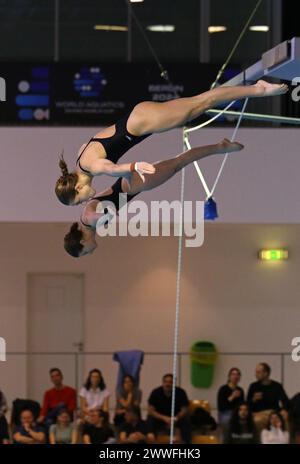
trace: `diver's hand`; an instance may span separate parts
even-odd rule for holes
[[[145,182],[145,178],[144,174],[153,174],[155,173],[155,169],[154,165],[151,164],[146,162],[135,162],[132,170],[136,172],[141,178],[143,182]]]

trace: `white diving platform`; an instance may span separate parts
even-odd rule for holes
[[[229,86],[250,85],[263,78],[270,77],[292,82],[295,78],[295,85],[299,85],[300,81],[300,37],[294,37],[293,39],[285,41],[267,52],[263,53],[260,60],[233,78],[221,85],[224,86]],[[221,115],[228,116],[234,119],[239,118],[231,140],[234,141],[238,129],[243,118],[244,119],[296,125],[300,125],[300,118],[296,118],[281,116],[244,112],[249,99],[245,99],[244,105],[242,111],[230,111],[229,109],[233,102],[224,109],[212,109],[205,111],[206,114],[211,116],[211,119],[197,126],[183,129],[183,144],[186,149],[190,149],[189,134],[190,133],[209,125]],[[212,199],[215,189],[227,160],[228,155],[227,153],[223,160],[215,181],[213,187],[209,189],[202,172],[197,162],[193,163],[205,191],[207,200]]]
[[[233,86],[250,84],[264,77],[272,77],[284,80],[291,81],[295,78],[300,76],[300,37],[296,37],[280,44],[263,54],[260,60],[230,80],[223,84],[223,86]]]
[[[262,56],[260,60],[221,86],[229,86],[248,85],[252,84],[261,78],[270,77],[292,82],[295,78],[295,84],[300,84],[300,37],[296,37],[281,43],[272,49],[262,54]],[[249,120],[256,120],[269,122],[300,125],[300,118],[296,118],[280,116],[251,113],[244,112],[243,118]],[[235,118],[240,116],[242,112],[236,111],[226,111],[222,114]],[[213,116],[221,112],[217,109],[206,110],[206,114]]]

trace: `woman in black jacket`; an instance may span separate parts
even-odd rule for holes
[[[235,409],[244,402],[244,392],[242,388],[238,386],[241,378],[241,372],[238,368],[234,367],[230,369],[228,375],[228,379],[226,384],[220,387],[217,398],[218,414],[219,423],[224,432],[229,423],[231,418],[232,412]]]

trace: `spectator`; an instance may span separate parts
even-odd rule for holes
[[[85,424],[83,430],[83,444],[107,444],[116,442],[113,431],[109,425],[108,418],[108,413],[104,411],[97,409],[92,409],[89,413],[89,423]]]
[[[21,425],[16,427],[13,436],[14,442],[17,444],[40,444],[45,443],[46,436],[43,428],[39,425],[34,422],[34,417],[32,411],[28,410],[23,410],[20,417],[21,421]]]
[[[49,371],[51,380],[54,386],[55,387],[45,392],[42,410],[40,416],[38,419],[38,423],[44,422],[48,427],[55,422],[58,414],[61,409],[67,409],[70,415],[72,416],[76,408],[76,390],[71,387],[63,385],[63,375],[60,369],[56,368],[53,368]]]
[[[169,433],[171,422],[171,414],[172,394],[173,378],[173,374],[165,374],[162,380],[163,382],[161,386],[153,390],[148,400],[148,427],[153,442],[158,432],[163,431]],[[175,409],[174,413],[175,417],[175,428],[180,431],[182,440],[187,443],[190,443],[191,431],[190,422],[188,416],[188,409],[189,401],[185,391],[179,387],[175,387]]]
[[[238,386],[241,378],[241,373],[239,369],[234,367],[235,368],[231,368],[228,374],[228,380],[226,384],[219,388],[217,399],[218,415],[219,423],[225,433],[226,428],[228,425],[231,417],[232,411],[236,409],[240,404],[244,403],[244,392],[242,388]]]
[[[60,411],[58,415],[56,424],[52,424],[50,428],[49,437],[50,444],[77,444],[77,431],[75,426],[71,423],[71,419],[68,410],[65,409]]]
[[[122,380],[122,386],[120,392],[117,391],[117,401],[114,422],[116,426],[120,426],[124,422],[125,418],[125,413],[128,408],[132,406],[140,407],[141,401],[142,393],[140,389],[136,388],[134,378],[130,375],[125,375]]]
[[[285,424],[283,418],[280,414],[275,411],[272,411],[269,417],[269,422],[267,428],[262,431],[261,436],[261,444],[289,444],[289,432],[285,430]]]
[[[299,442],[300,430],[300,393],[297,393],[291,400],[290,402],[289,417],[291,429],[291,435],[293,440],[296,440],[297,444]]]
[[[0,389],[0,417],[5,415],[5,414],[7,411],[7,401],[5,396],[3,392]]]
[[[13,430],[15,426],[17,426],[21,425],[21,419],[20,419],[22,411],[26,410],[30,410],[32,412],[35,422],[39,418],[41,409],[40,405],[37,401],[28,399],[21,399],[17,398],[12,402],[11,423]]]
[[[259,438],[257,430],[250,411],[248,405],[244,403],[238,406],[232,413],[232,414],[226,434],[224,442],[227,444],[259,444]]]
[[[101,371],[97,369],[92,369],[89,373],[87,380],[85,384],[80,391],[80,406],[83,417],[86,417],[90,411],[100,409],[108,413],[109,407],[109,399],[110,393],[107,389],[102,375]]]
[[[120,443],[126,444],[127,443],[132,443],[147,444],[147,429],[146,422],[141,419],[140,407],[136,406],[131,406],[126,409],[125,415],[125,421],[121,427],[120,432],[119,439]]]
[[[7,401],[5,396],[1,390],[0,391],[0,444],[9,444],[9,440],[8,427],[7,421],[5,417],[5,413],[7,412]]]
[[[217,423],[214,418],[208,410],[201,406],[193,407],[190,413],[190,420],[192,429],[198,434],[209,434],[213,431],[217,429]]]
[[[286,420],[287,418],[287,411],[289,407],[289,400],[281,384],[270,379],[271,369],[269,365],[265,363],[259,363],[256,368],[256,375],[257,381],[251,384],[248,391],[247,399],[250,409],[253,414],[254,420],[260,433],[267,426],[270,414],[273,410],[280,411]]]
[[[3,444],[8,444],[10,443],[9,439],[8,426],[7,421],[4,415],[0,415],[0,445]]]

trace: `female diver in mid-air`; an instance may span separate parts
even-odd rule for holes
[[[237,142],[231,142],[225,138],[223,141],[217,144],[200,147],[195,147],[188,150],[173,158],[154,163],[155,170],[152,175],[145,174],[144,180],[135,172],[131,172],[129,176],[121,177],[108,189],[97,195],[87,203],[84,209],[79,222],[73,223],[68,234],[64,237],[64,246],[66,251],[73,257],[79,257],[90,254],[98,247],[95,239],[98,220],[107,220],[108,215],[105,209],[105,202],[112,202],[117,212],[119,209],[119,194],[126,193],[126,201],[128,202],[141,192],[153,189],[161,185],[186,166],[194,161],[216,154],[221,154],[234,152],[242,150],[244,146]],[[97,212],[100,201],[103,207],[105,214]]]
[[[289,88],[284,84],[270,84],[260,79],[256,84],[247,86],[226,87],[222,86],[195,96],[186,98],[180,98],[161,103],[148,101],[137,104],[129,114],[115,124],[104,129],[100,132],[86,144],[81,147],[77,160],[75,171],[69,173],[67,165],[62,157],[59,163],[62,173],[56,184],[55,190],[58,198],[63,204],[70,205],[79,204],[94,197],[95,191],[92,187],[93,177],[103,174],[124,178],[128,176],[134,171],[140,176],[141,180],[145,181],[145,174],[155,174],[155,168],[152,164],[141,162],[116,164],[124,153],[153,133],[159,133],[183,125],[197,117],[208,109],[221,104],[225,102],[250,97],[264,97],[285,94]]]

